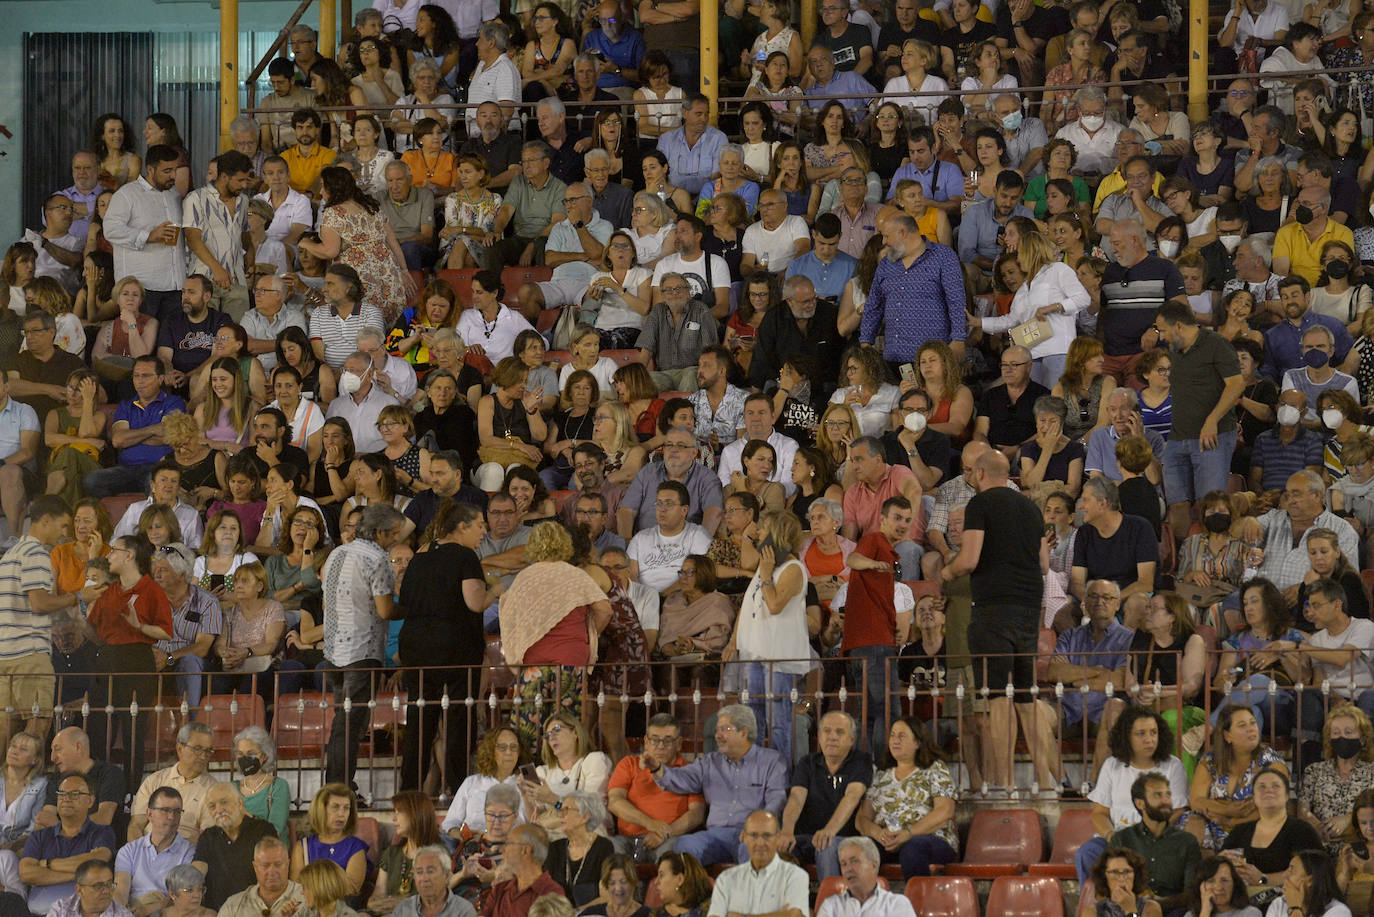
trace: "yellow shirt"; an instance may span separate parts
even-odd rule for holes
[[[1093,205],[1093,213],[1096,214],[1108,196],[1125,190],[1126,184],[1120,166],[1119,166],[1103,178],[1098,187]],[[1158,197],[1163,177],[1156,171],[1153,186],[1153,194]]]
[[[294,145],[281,154],[289,168],[289,184],[294,190],[308,195],[318,180],[323,169],[333,163],[337,155],[335,150],[317,144],[312,155],[303,156],[298,145]]]
[[[1328,218],[1326,226],[1316,239],[1310,241],[1302,225],[1292,222],[1280,227],[1275,237],[1272,257],[1276,263],[1281,258],[1289,259],[1289,274],[1298,274],[1315,286],[1321,272],[1320,260],[1321,250],[1327,242],[1335,240],[1343,242],[1354,250],[1353,233],[1349,228]]]

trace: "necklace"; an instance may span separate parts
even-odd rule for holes
[[[484,315],[479,312],[479,316],[482,322],[484,335],[487,340],[490,340],[496,328],[499,318],[499,309],[496,317],[489,324]]]
[[[421,150],[420,155],[425,171],[425,176],[427,181],[433,176],[443,155],[442,151],[435,155],[435,163],[431,166],[428,156]]]
[[[564,873],[567,889],[572,890],[576,886],[589,857],[591,847],[594,839],[588,843],[583,855],[578,862],[578,867],[575,874],[572,870],[572,842],[569,838],[568,847],[568,855],[564,865]]]

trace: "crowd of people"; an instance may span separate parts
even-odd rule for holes
[[[0,265],[0,664],[8,838],[22,853],[0,873],[17,914],[256,912],[518,914],[572,904],[611,917],[639,914],[637,863],[657,862],[660,907],[672,915],[808,911],[806,865],[847,885],[821,912],[911,911],[876,880],[882,862],[915,877],[959,857],[954,803],[965,792],[1021,797],[1012,750],[1024,735],[1035,794],[1053,800],[1075,791],[1060,748],[1082,735],[1095,834],[1076,864],[1106,914],[1320,914],[1368,913],[1374,881],[1374,629],[1366,580],[1374,518],[1374,153],[1366,153],[1374,12],[1356,0],[1234,0],[1213,40],[1208,118],[1184,115],[1186,44],[1177,3],[824,1],[809,49],[790,3],[724,0],[717,81],[740,97],[713,126],[701,75],[699,0],[376,1],[329,59],[303,24],[267,71],[273,91],[230,126],[232,144],[198,177],[171,117],[148,115],[141,148],[122,114],[101,115],[71,171]],[[207,730],[190,721],[177,737],[177,765],[149,776],[137,703],[235,693],[261,695],[268,721],[235,737],[233,784],[206,774]],[[325,690],[337,705],[307,840],[286,848],[291,799],[268,731],[280,695]],[[373,864],[356,836],[358,750],[384,682],[406,692],[394,844]],[[726,695],[699,754],[681,755],[681,708],[637,701],[691,682]],[[866,701],[858,718],[819,700],[843,686]],[[709,888],[703,867],[748,862]],[[914,717],[908,688],[944,700]],[[500,691],[497,728],[473,708]],[[53,719],[55,773],[38,776]],[[425,793],[454,799],[441,822]]]

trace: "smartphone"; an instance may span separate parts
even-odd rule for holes
[[[519,770],[520,776],[524,779],[534,783],[539,783],[540,779],[537,773],[536,765],[531,764],[525,764],[520,766]]]
[[[913,363],[908,362],[901,365],[899,369],[902,383],[914,383],[918,381],[916,368]]]

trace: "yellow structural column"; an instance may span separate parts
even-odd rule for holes
[[[231,148],[230,125],[237,116],[239,109],[239,43],[238,39],[239,21],[238,0],[221,0],[220,21],[221,64],[220,81],[220,128],[219,151],[223,152]]]
[[[717,0],[705,0],[701,4],[699,17],[701,30],[700,63],[702,91],[709,101],[710,122],[714,124],[718,123],[719,111],[719,76],[720,72],[719,57],[719,26],[720,4]]]
[[[1190,0],[1189,8],[1188,113],[1190,121],[1195,123],[1205,120],[1209,114],[1208,95],[1209,88],[1208,75],[1208,46],[1209,32],[1208,25],[1209,13],[1207,0]]]
[[[801,24],[801,38],[804,54],[811,46],[816,33],[818,18],[818,7],[817,0],[801,0],[800,8]]]
[[[320,0],[319,17],[319,53],[325,58],[333,58],[335,54],[335,38],[337,33],[336,18],[336,0]]]

